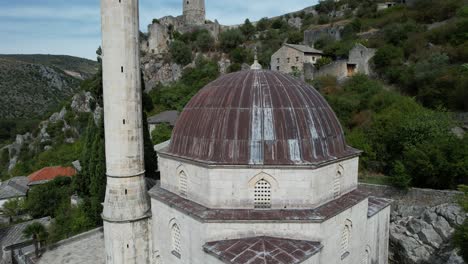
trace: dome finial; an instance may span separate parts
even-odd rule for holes
[[[255,47],[254,51],[255,53],[254,58],[254,62],[252,66],[251,65],[251,70],[260,70],[262,69],[262,65],[258,62],[257,49],[257,47]]]

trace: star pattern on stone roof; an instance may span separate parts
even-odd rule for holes
[[[203,246],[205,252],[216,257],[226,263],[239,264],[293,264],[300,263],[316,254],[321,250],[322,246],[319,242],[270,237],[265,236],[209,242]]]

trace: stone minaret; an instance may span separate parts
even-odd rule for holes
[[[141,89],[139,52],[139,0],[101,0],[102,32],[102,51],[104,112],[107,177],[107,183],[103,214],[106,255],[106,264],[150,264],[150,207],[145,185],[144,156],[143,144]]]
[[[205,7],[205,0],[183,0],[183,14],[185,22],[185,24],[190,25],[201,25],[205,23],[206,14]]]

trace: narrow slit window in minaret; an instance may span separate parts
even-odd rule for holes
[[[125,125],[126,124],[126,120],[124,118],[123,120],[123,124]]]
[[[123,66],[121,66],[121,67],[121,71],[123,74],[124,70]]]
[[[126,196],[128,192],[126,188],[125,190],[125,194]]]

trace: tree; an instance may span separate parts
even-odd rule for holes
[[[215,40],[211,34],[208,31],[204,30],[199,33],[196,38],[195,43],[196,48],[200,51],[207,52],[213,49],[214,49],[215,44]]]
[[[253,39],[252,38],[255,34],[255,28],[252,23],[251,23],[249,19],[246,19],[244,23],[240,28],[241,31],[244,35],[247,40]]]
[[[257,26],[257,31],[263,31],[267,30],[270,26],[270,22],[268,18],[264,18],[260,19],[257,23],[256,28]]]
[[[224,52],[229,52],[237,47],[243,43],[245,39],[243,33],[238,29],[230,29],[225,31],[220,34],[220,45]]]
[[[19,215],[24,209],[24,202],[21,200],[17,198],[9,200],[3,204],[2,211],[5,216],[9,217],[9,223],[11,223],[13,222],[13,218]]]
[[[393,171],[392,173],[393,179],[392,177],[392,182],[395,187],[402,189],[406,189],[410,188],[411,178],[406,171],[405,167],[401,161],[396,161],[394,165]]]
[[[170,51],[172,58],[176,63],[181,65],[184,66],[188,64],[192,61],[192,52],[189,46],[183,42],[178,40],[173,41],[170,46]]]
[[[159,144],[168,140],[171,138],[172,130],[171,126],[169,124],[165,123],[161,124],[158,124],[151,134],[154,145]]]
[[[56,210],[63,201],[69,202],[70,197],[72,193],[71,185],[71,181],[70,177],[58,177],[52,181],[42,185],[36,186],[29,191],[28,196],[25,203],[25,207],[29,214],[34,218],[46,217],[47,216],[55,217]]]
[[[44,225],[38,222],[34,222],[26,227],[23,231],[23,237],[27,239],[32,238],[34,244],[35,252],[35,256],[39,258],[39,246],[40,242],[45,240],[47,236],[47,231]]]
[[[460,253],[465,262],[468,262],[468,218],[466,218],[463,224],[457,227],[456,230],[454,237],[454,242],[456,246],[460,249]],[[468,213],[468,186],[464,185],[460,185],[462,186],[459,186],[459,190],[464,193],[460,199],[460,204],[462,207],[464,211]]]

